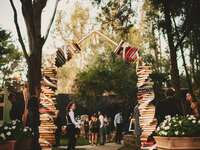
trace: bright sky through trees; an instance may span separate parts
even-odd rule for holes
[[[14,24],[13,17],[13,12],[10,5],[9,1],[5,0],[2,0],[0,3],[0,11],[1,9],[0,18],[0,26],[4,29],[8,30],[8,31],[12,32],[13,38],[17,45],[20,47],[18,42],[17,39],[17,35]],[[85,1],[79,0],[61,0],[58,7],[58,10],[67,9],[68,14],[67,14],[70,19],[70,17],[71,13],[74,8],[74,4],[77,2],[79,2],[81,3],[83,7],[88,7],[90,8],[90,12],[91,14],[95,14],[95,10],[92,6],[90,1],[88,0],[83,0]],[[49,20],[53,12],[52,12],[55,1],[56,0],[48,0],[47,6],[44,10],[43,12],[42,25],[42,33],[46,32],[45,30],[49,23]],[[56,49],[55,50],[55,46],[59,46],[63,43],[59,43],[59,41],[55,41],[52,37],[50,32],[50,35],[44,47],[44,53],[54,53]],[[19,21],[21,30],[24,40],[27,41],[26,32],[24,21],[22,16],[20,2],[14,1],[18,12],[19,17]],[[55,28],[53,26],[51,31]],[[94,16],[93,19],[95,19]]]

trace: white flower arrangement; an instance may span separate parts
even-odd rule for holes
[[[25,128],[22,130],[25,132],[29,131]]]
[[[23,132],[32,132],[32,129],[29,127],[25,127],[23,130]]]
[[[4,141],[6,138],[5,134],[3,133],[1,133],[0,136]]]
[[[33,135],[32,129],[29,127],[24,127],[23,129],[22,136],[25,137],[32,137]]]
[[[11,134],[11,132],[9,131],[5,134],[8,136],[12,135]]]
[[[6,126],[3,128],[6,130],[10,129]]]
[[[172,117],[170,116],[166,116],[164,121],[158,126],[155,132],[156,135],[158,136],[162,136],[175,137],[179,136],[192,137],[190,136],[200,137],[200,120],[194,117],[193,115],[181,116],[175,115],[177,116]]]
[[[34,136],[33,135],[33,133],[30,127],[24,127],[22,122],[18,120],[13,120],[13,121],[6,123],[2,124],[4,125],[0,127],[0,143],[5,141],[8,140],[15,140],[25,138]]]

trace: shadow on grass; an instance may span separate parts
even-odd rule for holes
[[[76,145],[79,146],[85,145],[89,145],[89,141],[83,137],[79,137],[78,136]],[[60,143],[61,146],[66,146],[68,142],[67,138],[66,137],[62,137]]]
[[[89,145],[89,141],[83,137],[79,137],[78,136],[76,145],[78,146]],[[60,141],[60,146],[67,146],[68,140],[66,137],[67,136],[62,136],[61,140]],[[62,148],[59,148],[56,147],[52,148],[52,150],[62,150]],[[85,149],[80,149],[83,150]],[[79,150],[78,148],[77,150]]]

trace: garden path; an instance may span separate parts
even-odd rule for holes
[[[76,149],[79,150],[118,150],[122,148],[124,146],[122,145],[121,145],[113,143],[106,143],[105,145],[99,146],[101,145],[96,146],[88,145],[80,146],[76,146]],[[67,149],[67,146],[61,146],[60,145],[59,150],[66,149]]]

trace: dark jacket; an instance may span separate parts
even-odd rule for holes
[[[157,103],[156,108],[156,117],[158,121],[158,125],[165,120],[165,116],[169,115],[173,117],[174,116],[177,114],[180,114],[179,101],[174,97],[176,96],[168,96],[167,98]]]
[[[19,119],[17,120],[22,120],[22,116],[24,112],[25,106],[24,98],[23,97],[22,93],[16,93],[15,97],[15,101],[12,101],[12,106],[10,112],[10,116],[12,120]]]

